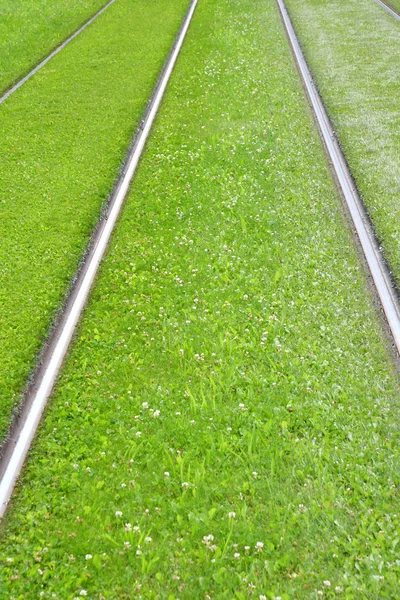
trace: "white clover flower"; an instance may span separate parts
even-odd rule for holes
[[[232,511],[228,513],[228,518],[230,519],[234,519],[236,517],[236,513],[233,511]]]
[[[148,402],[143,402],[142,404],[142,408],[144,409],[148,409]]]
[[[121,517],[123,513],[122,512],[118,510],[118,511],[115,512],[115,516],[117,517]]]
[[[151,543],[152,542],[152,538],[149,536],[148,535],[145,539],[146,544],[147,543]]]
[[[324,580],[323,583],[326,587],[330,587],[331,586],[331,582],[328,580]]]
[[[139,556],[143,553],[142,552],[140,548],[139,547],[136,551],[136,555]]]
[[[156,409],[158,410],[155,410],[152,416],[152,418],[158,418],[160,415],[160,410]]]
[[[214,539],[214,537],[212,534],[208,534],[210,535],[203,536],[202,543],[206,545],[207,548],[212,549],[211,544],[211,543]]]
[[[125,541],[124,543],[124,547],[127,549],[130,549],[131,547],[131,545],[129,541]]]
[[[335,592],[337,593],[341,593],[343,590],[344,589],[340,586],[336,586],[335,588]]]
[[[267,600],[267,597],[265,595],[261,594],[259,597],[259,600]]]
[[[189,487],[189,483],[187,482],[183,482],[182,485],[183,488],[186,489]]]
[[[136,431],[136,438],[140,438],[142,436],[142,432],[138,431],[137,433]]]
[[[6,560],[7,563],[11,563],[13,562],[13,558],[9,557],[7,557]]]
[[[88,560],[92,559],[92,555],[90,554],[86,554],[85,559]]]
[[[76,463],[74,463],[73,466],[73,468],[78,469],[79,467],[80,466]]]
[[[253,471],[252,474],[253,478],[255,478],[256,479],[258,475],[259,474],[255,471]]]
[[[80,591],[80,595],[83,596],[87,596],[87,591],[83,589]]]
[[[124,528],[124,529],[126,532],[130,532],[132,528],[131,524],[129,523],[125,523]]]
[[[262,552],[264,545],[264,543],[262,542],[257,542],[255,546],[255,548],[258,552]]]
[[[237,561],[238,560],[240,559],[240,553],[236,552],[234,555],[234,557]]]
[[[246,546],[244,547],[246,554],[248,554],[250,550],[250,546]]]
[[[133,527],[133,531],[136,533],[140,532],[140,527],[136,525],[136,526]]]
[[[170,473],[166,471],[165,473],[164,471],[164,476],[167,480],[170,476]]]
[[[121,487],[124,488],[126,487],[126,483],[121,483]]]

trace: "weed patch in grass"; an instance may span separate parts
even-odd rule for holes
[[[389,598],[397,596],[399,569],[396,547],[399,523],[399,389],[354,246],[274,3],[263,0],[200,0],[174,76],[65,370],[1,534],[1,586],[8,598],[32,595],[118,599],[131,598],[269,598]]]
[[[2,172],[0,187],[0,438],[5,433],[12,409],[18,402],[27,377],[33,367],[37,353],[47,335],[55,313],[59,309],[66,290],[77,267],[94,225],[117,177],[133,134],[139,122],[188,5],[187,0],[156,0],[150,3],[144,0],[118,0],[105,14],[2,105],[0,112],[0,153],[2,157]]]
[[[20,78],[27,73],[56,47],[106,4],[105,0],[42,0],[3,0],[0,4],[0,93],[10,87]]]

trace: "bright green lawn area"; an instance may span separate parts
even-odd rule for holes
[[[70,599],[86,594],[88,598],[246,599],[383,598],[395,598],[398,590],[399,464],[399,389],[354,246],[273,0],[200,0],[185,46],[71,354],[3,529],[1,554],[3,598],[36,597]]]
[[[396,278],[400,284],[400,115],[399,109],[400,87],[400,24],[372,0],[338,0],[330,3],[323,0],[288,0],[287,4],[302,45],[354,176]]]
[[[89,28],[16,93],[3,104],[0,111],[0,154],[2,158],[0,185],[0,436],[4,435],[12,407],[17,403],[35,359],[78,264],[93,227],[98,219],[101,207],[112,189],[133,134],[146,105],[188,5],[188,0],[118,0]]]
[[[77,29],[105,4],[107,0],[0,0],[0,92],[11,86],[17,79],[24,75],[66,38]]]

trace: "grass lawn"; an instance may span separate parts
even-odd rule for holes
[[[77,29],[105,4],[107,0],[0,0],[0,92],[9,87],[30,70],[66,38]]]
[[[4,598],[92,598],[241,599],[394,598],[398,592],[399,462],[399,388],[360,265],[297,74],[275,3],[271,0],[200,0],[180,59],[75,344],[2,530],[0,578]]]
[[[288,0],[287,4],[302,45],[360,191],[398,283],[400,283],[400,176],[400,115],[399,108],[400,86],[400,24],[372,0],[339,0],[328,3],[322,0],[303,0],[299,2]]]
[[[95,23],[2,105],[0,112],[0,153],[2,157],[0,194],[0,436],[4,435],[12,409],[18,402],[27,377],[78,264],[101,208],[112,188],[130,142],[189,3],[185,0],[118,0]]]

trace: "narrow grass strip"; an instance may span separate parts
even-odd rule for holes
[[[150,4],[144,0],[119,0],[81,36],[71,44],[3,105],[0,114],[2,170],[0,191],[0,436],[4,436],[12,409],[18,404],[23,387],[75,271],[104,202],[108,198],[131,140],[188,5],[187,0],[156,0]]]
[[[324,100],[350,167],[398,283],[400,282],[400,206],[398,200],[400,189],[400,114],[398,110],[398,99],[400,95],[400,24],[374,2],[367,0],[340,0],[329,4],[319,0],[296,2],[289,0],[287,4],[296,30],[319,89]]]
[[[170,88],[75,345],[14,502],[3,526],[1,586],[10,597],[35,596],[65,598],[241,598],[395,598],[399,573],[396,544],[399,521],[399,389],[354,246],[273,0],[201,0]]]
[[[106,4],[106,0],[55,0],[50,2],[46,0],[1,0],[0,5],[0,93],[10,87],[20,78],[25,75],[67,37],[77,29],[95,13]]]

